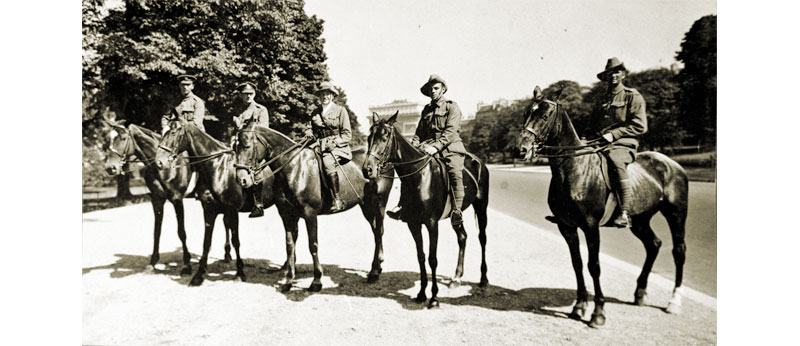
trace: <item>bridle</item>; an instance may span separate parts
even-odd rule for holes
[[[299,142],[295,143],[287,149],[270,159],[258,165],[255,165],[256,159],[256,139],[264,146],[266,155],[266,151],[269,147],[268,143],[264,142],[260,137],[253,135],[250,139],[250,143],[242,143],[238,144],[245,148],[252,148],[251,154],[246,165],[239,163],[238,157],[239,153],[235,152],[237,156],[237,162],[233,165],[237,169],[244,170],[253,177],[253,185],[257,184],[263,181],[263,175],[260,174],[271,164],[280,158],[299,148],[305,148],[312,140],[311,138],[307,138]],[[272,171],[272,175],[278,172],[283,168],[295,157],[302,151],[297,150],[293,155],[276,169]],[[238,132],[247,133],[254,133],[256,130],[248,129],[243,129]]]
[[[169,159],[170,162],[174,162],[180,153],[174,148],[167,147],[161,143],[165,139],[167,135],[172,136],[180,136],[177,138],[181,138],[186,135],[185,131],[185,127],[182,125],[172,129],[167,132],[159,143],[158,148],[165,151],[170,154]],[[209,161],[226,154],[234,153],[234,149],[226,149],[218,152],[206,155],[197,155],[195,156],[189,155],[185,157],[189,160],[186,165],[193,165]],[[187,138],[190,142],[190,147],[194,148],[194,142],[191,136]],[[172,132],[174,131],[181,131],[179,132]],[[197,161],[190,161],[195,159]]]
[[[599,152],[609,147],[613,143],[607,142],[600,138],[589,140],[584,145],[572,146],[558,146],[540,145],[537,143],[543,143],[549,137],[555,126],[555,119],[558,117],[553,115],[548,117],[544,134],[540,136],[534,129],[529,126],[525,126],[524,130],[529,132],[533,138],[532,158],[540,157],[549,158],[562,158],[580,156]],[[539,154],[544,150],[551,150],[560,151],[564,150],[575,151],[567,154]],[[548,100],[541,100],[554,106],[552,113],[558,113],[558,108],[562,106],[558,103]],[[531,114],[526,121],[526,125],[530,118],[534,114]],[[590,148],[589,150],[581,150]]]
[[[155,159],[147,160],[142,160],[130,159],[130,157],[135,155],[138,146],[133,139],[129,129],[119,125],[111,125],[119,134],[126,133],[125,143],[121,152],[115,149],[113,143],[108,147],[108,151],[120,157],[120,166],[123,167],[130,162],[140,162],[147,166],[154,163]],[[127,170],[122,170],[119,174],[123,174],[132,172],[136,169],[131,169]]]
[[[390,133],[390,138],[387,142],[392,144],[387,144],[382,153],[377,154],[371,150],[372,146],[372,143],[368,143],[368,155],[374,157],[378,162],[378,176],[384,178],[396,178],[400,179],[417,174],[424,169],[433,158],[433,156],[425,153],[424,156],[414,160],[402,162],[394,162],[390,161],[393,149],[398,146],[398,140],[392,125],[383,125],[375,124],[378,126],[384,126],[392,129],[387,131]],[[426,161],[411,173],[397,176],[384,174],[383,172],[390,170],[395,166],[416,164],[421,161]]]

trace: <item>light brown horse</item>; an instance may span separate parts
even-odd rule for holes
[[[605,323],[604,304],[605,300],[600,283],[600,268],[599,257],[600,239],[599,228],[601,219],[609,219],[608,215],[604,218],[607,199],[611,192],[604,181],[599,150],[581,141],[563,107],[552,101],[534,98],[526,111],[526,119],[520,135],[519,148],[526,159],[531,159],[547,150],[550,164],[552,175],[548,197],[548,203],[560,232],[568,244],[577,281],[577,300],[569,317],[581,320],[587,308],[588,295],[584,282],[577,228],[581,228],[585,235],[589,253],[588,268],[593,280],[595,308],[589,326],[598,327]],[[660,212],[666,219],[672,235],[674,260],[676,267],[675,286],[673,296],[666,309],[669,313],[679,313],[681,304],[681,287],[686,248],[684,238],[688,204],[688,178],[683,168],[674,161],[663,155],[655,152],[640,152],[627,168],[633,186],[632,217],[631,232],[642,241],[646,251],[646,259],[639,277],[634,297],[634,304],[643,305],[647,286],[648,278],[662,242],[650,228],[650,220],[655,213]]]
[[[124,168],[126,164],[135,160],[144,164],[139,172],[148,188],[154,215],[154,240],[153,251],[149,264],[145,270],[151,273],[160,259],[159,248],[165,200],[173,205],[177,221],[178,235],[182,243],[184,267],[180,275],[191,275],[190,255],[186,243],[186,233],[184,223],[184,210],[183,199],[192,189],[195,182],[190,180],[192,173],[184,154],[176,158],[178,165],[173,169],[158,169],[154,164],[156,149],[161,138],[159,134],[148,129],[132,124],[126,128],[120,122],[104,121],[108,126],[105,147],[107,151],[105,162],[105,169],[111,175],[127,174]],[[225,262],[231,261],[230,231],[226,227]]]
[[[274,184],[275,202],[284,225],[286,234],[287,268],[285,277],[281,284],[281,291],[286,292],[291,289],[295,276],[295,246],[298,235],[298,222],[300,218],[304,219],[309,239],[309,250],[313,258],[314,278],[308,290],[314,292],[321,290],[322,285],[320,280],[323,272],[318,256],[317,219],[319,215],[331,214],[331,197],[325,195],[328,189],[323,186],[318,159],[314,151],[304,145],[309,141],[297,143],[281,133],[265,127],[252,124],[238,132],[238,143],[235,147],[236,152],[239,181],[246,188],[253,184],[254,174],[268,166],[274,173]],[[382,243],[383,222],[386,203],[392,184],[392,178],[386,178],[370,181],[363,178],[359,166],[364,159],[364,151],[353,150],[353,160],[336,167],[342,183],[340,194],[347,210],[358,204],[371,227],[374,235],[375,245],[372,267],[368,277],[368,282],[377,282],[382,271],[383,251]],[[262,160],[267,161],[259,165]]]

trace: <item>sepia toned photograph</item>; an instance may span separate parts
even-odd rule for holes
[[[718,345],[717,1],[470,0],[466,1],[212,0],[82,0],[81,50],[82,170],[80,341],[88,345]]]

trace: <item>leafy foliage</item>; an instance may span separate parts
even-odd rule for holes
[[[686,134],[686,129],[680,125],[679,113],[677,96],[680,89],[673,72],[665,68],[661,68],[632,73],[625,79],[625,84],[638,90],[645,99],[648,122],[648,131],[640,138],[642,146],[646,148],[657,148],[680,145]]]
[[[693,141],[697,143],[714,145],[716,137],[716,75],[717,71],[716,22],[716,15],[710,15],[701,18],[694,23],[681,44],[681,50],[677,54],[676,59],[684,63],[684,67],[678,75],[680,90],[679,96],[680,108],[680,117]]]

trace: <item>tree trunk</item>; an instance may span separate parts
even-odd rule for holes
[[[117,184],[117,189],[116,198],[127,199],[132,197],[132,193],[130,191],[130,174],[125,174],[116,176]]]

